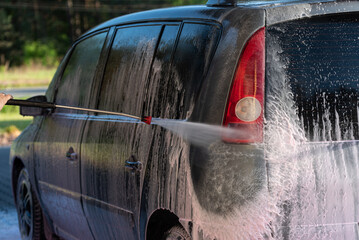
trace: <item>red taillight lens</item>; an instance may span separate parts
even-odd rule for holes
[[[233,82],[228,101],[223,125],[236,130],[236,134],[224,135],[223,139],[228,142],[250,143],[263,141],[263,115],[265,66],[265,28],[261,28],[248,41],[241,55]]]

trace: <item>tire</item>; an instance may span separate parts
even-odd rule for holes
[[[176,225],[171,228],[163,235],[162,240],[191,240],[191,238],[189,235],[182,226],[178,224],[179,225]]]
[[[16,207],[18,216],[19,228],[22,240],[40,240],[45,239],[44,235],[44,231],[43,218],[42,211],[39,202],[36,197],[33,190],[29,179],[29,175],[26,169],[22,169],[19,175],[16,188]]]

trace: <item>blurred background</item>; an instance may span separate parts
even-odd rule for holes
[[[73,42],[81,35],[91,28],[109,19],[126,14],[151,9],[176,6],[198,4],[205,4],[206,0],[149,0],[145,1],[135,0],[127,0],[123,1],[117,0],[0,0],[0,91],[11,94],[18,99],[26,99],[32,96],[44,94],[56,70],[57,66]],[[22,117],[17,106],[5,106],[0,113],[0,239],[7,240],[20,239],[18,228],[17,217],[11,191],[9,161],[10,143],[31,123],[33,117]]]
[[[145,1],[137,0],[37,0],[0,0],[0,92],[12,93],[16,98],[26,98],[43,92],[51,80],[57,66],[68,49],[77,38],[91,28],[106,20],[125,14],[151,9],[184,5],[199,4],[205,4],[205,0],[149,0]],[[19,115],[17,107],[6,106],[0,114],[0,145],[8,145],[30,122],[32,118],[24,118]]]

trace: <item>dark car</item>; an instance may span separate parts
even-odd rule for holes
[[[358,120],[359,114],[359,2],[333,1],[252,1],[236,3],[232,0],[209,0],[206,5],[154,10],[115,18],[90,30],[75,42],[62,61],[45,96],[33,97],[33,101],[51,102],[59,105],[152,117],[152,124],[146,124],[130,117],[72,109],[41,109],[21,107],[22,114],[35,116],[33,122],[14,143],[11,150],[12,183],[22,239],[62,238],[67,239],[315,239],[359,239],[359,164],[357,140],[359,136]]]

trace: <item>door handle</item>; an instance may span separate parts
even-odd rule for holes
[[[125,161],[125,165],[126,169],[131,170],[133,172],[140,172],[142,169],[143,164],[139,161],[136,160],[134,156],[132,156],[127,160]]]
[[[70,147],[66,154],[66,158],[71,161],[74,161],[78,159],[78,156],[76,152],[75,154],[73,147]]]

